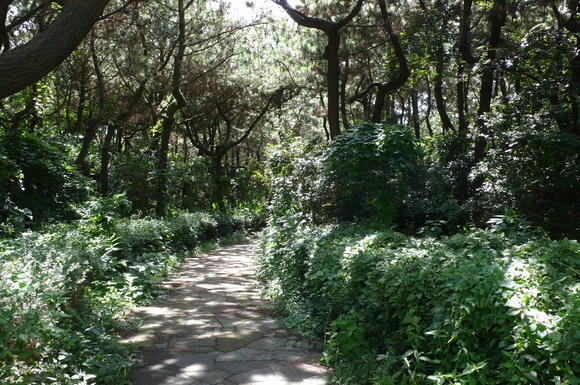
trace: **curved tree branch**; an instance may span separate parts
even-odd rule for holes
[[[339,114],[340,94],[339,86],[341,69],[340,66],[340,57],[339,53],[341,37],[341,29],[347,25],[361,10],[364,0],[357,0],[357,2],[348,15],[341,20],[337,22],[317,18],[309,16],[300,11],[295,9],[288,4],[286,0],[271,0],[276,4],[282,7],[291,18],[298,24],[305,27],[317,29],[322,31],[326,34],[327,40],[327,45],[323,56],[327,63],[326,81],[327,85],[328,111],[327,115],[329,126],[331,139],[341,134]]]
[[[250,125],[246,130],[241,137],[236,140],[226,144],[223,146],[225,151],[227,151],[232,148],[242,143],[250,134],[261,120],[264,116],[270,109],[275,94],[272,94],[264,106],[259,113],[254,119]]]
[[[6,97],[15,93],[36,82],[49,73],[64,61],[76,48],[91,29],[102,13],[109,0],[70,0],[65,3],[63,10],[54,22],[43,32],[27,43],[21,46],[0,55],[0,98]]]
[[[580,11],[580,3],[576,0],[567,0],[559,9],[554,0],[551,0],[551,6],[553,11],[556,16],[561,24],[571,32],[576,33],[580,33],[580,19],[579,15]]]
[[[338,29],[336,23],[326,20],[314,17],[308,16],[302,12],[299,11],[289,5],[286,0],[271,0],[276,4],[283,8],[286,12],[296,23],[300,25],[308,28],[312,28],[321,30],[325,32],[330,32],[334,30]]]

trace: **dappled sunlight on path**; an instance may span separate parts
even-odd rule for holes
[[[292,335],[267,314],[258,295],[254,280],[252,244],[240,244],[226,247],[187,260],[179,273],[165,283],[174,290],[151,306],[136,309],[135,314],[143,321],[138,331],[126,337],[122,342],[139,344],[144,354],[142,362],[131,377],[136,385],[280,385],[284,384],[321,385],[326,384],[326,369],[318,364],[320,354],[312,351],[307,343]]]

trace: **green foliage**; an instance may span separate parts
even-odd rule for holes
[[[263,234],[259,259],[259,277],[265,291],[278,303],[287,323],[312,336],[325,337],[325,361],[334,367],[337,381],[342,384],[545,384],[549,383],[574,384],[579,380],[577,351],[580,343],[576,329],[579,319],[578,269],[580,264],[580,248],[575,240],[554,241],[524,228],[508,218],[498,218],[489,230],[477,230],[442,238],[412,238],[368,223],[345,225],[312,226],[296,215],[275,220]]]
[[[391,224],[396,221],[402,223],[408,220],[409,210],[406,206],[415,192],[415,188],[422,169],[420,162],[421,152],[408,127],[396,125],[381,125],[370,123],[363,123],[339,136],[327,147],[320,145],[320,139],[305,143],[297,141],[274,148],[270,153],[268,166],[271,195],[269,211],[273,217],[298,213],[302,213],[310,219],[318,223],[333,219],[351,220],[371,217],[384,223]]]
[[[167,171],[168,185],[167,199],[170,212],[176,213],[182,211],[211,211],[217,203],[213,201],[216,183],[212,175],[213,168],[210,157],[202,156],[185,157],[181,155],[174,155]],[[136,149],[119,155],[112,163],[110,180],[113,192],[124,194],[131,203],[133,213],[151,214],[154,210],[154,190],[151,186],[158,176],[155,164],[155,154],[150,151],[140,151]],[[259,211],[262,207],[267,190],[260,173],[256,172],[249,166],[237,169],[226,167],[223,183],[225,195],[223,198],[228,211],[244,208],[248,208]]]
[[[5,384],[122,384],[127,371],[133,366],[131,349],[115,342],[119,327],[123,326],[123,318],[131,307],[153,297],[160,291],[158,285],[172,268],[176,267],[185,256],[204,242],[244,231],[244,226],[254,220],[243,216],[231,217],[224,214],[184,213],[166,220],[148,219],[122,219],[122,213],[128,209],[124,196],[115,196],[105,200],[90,202],[83,207],[81,221],[51,227],[47,233],[27,232],[16,238],[0,241],[0,376]]]
[[[120,355],[120,348],[115,344],[107,330],[107,320],[94,317],[89,311],[90,305],[83,300],[87,287],[95,281],[104,280],[116,266],[118,259],[113,256],[115,248],[111,237],[91,236],[74,227],[61,227],[48,234],[27,233],[13,240],[2,241],[0,248],[1,275],[0,280],[0,321],[1,327],[0,376],[9,384],[28,383],[34,379],[43,383],[76,384],[88,381],[98,373],[99,368],[114,364],[111,368],[112,373],[130,365],[126,358]],[[92,362],[89,368],[85,367]]]
[[[473,210],[468,199],[471,194],[471,186],[470,175],[472,160],[471,138],[465,135],[452,133],[431,138],[427,138],[422,141],[425,152],[424,162],[426,166],[420,177],[423,182],[423,187],[419,188],[411,204],[415,206],[415,217],[422,218],[427,222],[440,222],[445,233],[452,233],[467,224],[477,222],[478,218],[474,218]],[[490,210],[482,215],[488,215],[479,224],[484,224],[491,215],[498,214],[496,210]]]
[[[329,216],[330,190],[324,175],[324,169],[322,156],[324,147],[319,137],[307,142],[295,140],[280,145],[271,149],[268,158],[266,179],[270,190],[270,199],[268,211],[274,217],[297,213],[304,213],[312,220],[320,222]]]
[[[513,116],[511,112],[494,125],[492,133],[494,146],[478,169],[474,171],[475,177],[483,178],[484,182],[474,199],[480,206],[479,211],[484,212],[504,213],[514,210],[559,237],[566,236],[577,238],[580,233],[580,221],[577,214],[580,210],[578,196],[580,189],[580,164],[579,160],[580,148],[580,138],[576,135],[560,131],[554,122],[545,114]]]
[[[149,151],[136,151],[128,151],[114,158],[111,166],[110,181],[113,191],[120,193],[124,193],[132,205],[134,211],[139,212],[148,213],[151,209],[152,185],[154,165],[155,160],[153,152]]]
[[[363,123],[346,132],[335,140],[330,147],[325,159],[325,167],[338,198],[336,203],[344,219],[375,217],[385,223],[390,224],[394,221],[398,211],[409,196],[413,176],[417,173],[420,151],[408,127],[400,125],[381,125],[370,123]]]
[[[80,205],[76,207],[77,214],[80,218],[79,223],[85,230],[97,233],[110,231],[118,219],[129,217],[132,211],[132,207],[131,203],[124,194],[116,194],[101,198],[93,198],[84,202]]]
[[[71,204],[86,198],[85,182],[73,169],[67,160],[65,151],[56,145],[50,145],[35,135],[11,132],[0,135],[0,206],[0,234],[16,234],[32,224],[40,224],[74,216]]]

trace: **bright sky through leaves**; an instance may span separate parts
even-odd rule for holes
[[[267,14],[276,19],[283,19],[287,17],[286,13],[278,6],[274,4],[271,0],[225,0],[225,2],[230,4],[230,13],[233,18],[239,18],[245,21],[249,21],[256,18],[261,14]],[[298,1],[289,1],[289,5],[296,5]]]

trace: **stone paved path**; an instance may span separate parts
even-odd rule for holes
[[[140,344],[144,354],[141,366],[137,368],[132,376],[134,383],[138,385],[316,385],[326,384],[326,369],[318,364],[321,355],[311,350],[307,343],[292,335],[267,314],[255,288],[252,256],[253,244],[240,244],[223,247],[215,251],[194,257],[185,262],[180,272],[165,283],[174,289],[154,305],[136,309],[135,314],[143,322],[138,330],[125,338],[123,342]]]

